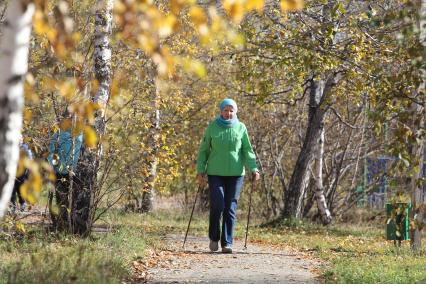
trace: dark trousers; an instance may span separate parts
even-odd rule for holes
[[[221,246],[232,246],[233,242],[234,231],[236,216],[237,205],[243,183],[244,176],[233,177],[219,176],[208,176],[208,180],[210,191],[210,206],[209,229],[209,238],[213,241],[221,241]],[[222,216],[222,231],[220,233],[220,220]]]
[[[25,182],[26,178],[25,176],[22,176],[17,178],[16,177],[12,193],[11,200],[12,206],[16,207],[16,200],[18,196],[19,204],[21,205],[25,204],[25,200],[23,199],[21,195],[20,190],[21,185]]]

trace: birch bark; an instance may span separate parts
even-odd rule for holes
[[[302,218],[302,202],[308,183],[306,179],[309,176],[308,169],[309,164],[312,160],[316,144],[317,143],[323,121],[327,108],[323,105],[325,100],[329,96],[335,80],[335,74],[331,74],[325,79],[311,80],[310,93],[309,112],[308,125],[304,139],[302,148],[300,152],[289,183],[288,189],[283,195],[284,207],[282,213],[283,218],[291,217],[298,218]]]
[[[19,156],[19,141],[22,124],[22,109],[24,104],[23,89],[23,78],[27,72],[28,64],[29,45],[31,30],[32,16],[36,8],[33,3],[26,4],[25,1],[13,0],[8,5],[0,43],[0,219],[4,214],[11,196],[15,178]]]
[[[331,214],[328,208],[324,192],[323,181],[323,167],[324,145],[324,127],[322,124],[320,132],[318,145],[315,158],[315,183],[316,185],[315,196],[317,203],[318,210],[322,220],[323,224],[325,225],[330,223],[332,219]]]
[[[112,34],[113,6],[113,0],[97,0],[96,7],[94,34],[94,52],[93,56],[94,64],[94,72],[99,85],[96,93],[92,100],[99,105],[99,109],[95,112],[95,119],[94,128],[100,141],[105,132],[105,112],[110,96],[111,79],[112,75],[111,66],[111,57],[112,53],[110,43],[110,35]],[[97,183],[97,179],[100,163],[102,156],[102,147],[100,142],[96,148],[90,149],[84,146],[80,157],[77,169],[77,177],[80,182],[75,193],[73,210],[72,214],[73,232],[85,236],[90,234],[96,207],[94,201],[98,192]]]

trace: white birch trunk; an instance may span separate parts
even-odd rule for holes
[[[331,214],[328,208],[324,192],[323,183],[323,166],[324,144],[324,127],[322,127],[317,147],[315,158],[315,172],[314,170],[316,188],[315,192],[315,196],[319,213],[321,217],[323,224],[329,224],[332,219]]]
[[[94,64],[94,72],[99,85],[93,101],[99,105],[99,109],[95,112],[95,119],[94,128],[99,139],[101,139],[105,132],[105,113],[110,96],[111,79],[112,75],[111,66],[111,57],[112,53],[110,45],[110,35],[112,34],[113,14],[113,0],[96,0],[96,8],[94,32],[94,52],[93,56]],[[73,228],[73,232],[87,237],[90,233],[96,208],[95,199],[98,193],[97,182],[97,177],[102,154],[102,147],[99,142],[99,146],[94,150],[83,147],[77,170],[77,174],[80,184],[75,192],[75,203],[72,216]]]
[[[322,104],[329,95],[335,80],[335,75],[331,74],[326,80],[322,79],[318,80],[311,79],[309,110],[308,124],[302,147],[292,173],[287,191],[284,193],[283,197],[284,207],[280,216],[284,218],[292,217],[299,218],[303,215],[302,204],[306,189],[309,183],[307,179],[309,176],[308,168],[315,153],[315,148],[318,142],[318,136],[320,135],[321,125],[323,124],[324,116],[327,110]]]
[[[29,43],[31,31],[32,16],[35,10],[34,4],[25,4],[24,1],[17,0],[13,0],[9,2],[6,14],[6,19],[0,44],[0,218],[2,218],[7,208],[8,203],[10,200],[15,178],[19,156],[19,140],[22,124],[22,110],[24,102],[23,91],[23,77],[27,73],[28,65]]]
[[[112,72],[111,69],[111,59],[112,53],[110,43],[110,37],[112,33],[113,13],[113,0],[97,0],[97,9],[95,17],[94,44],[94,52],[93,56],[94,60],[94,71],[99,84],[96,94],[93,99],[94,102],[100,105],[100,109],[97,114],[95,120],[95,129],[99,135],[103,135],[105,131],[105,110],[110,97],[111,77]]]

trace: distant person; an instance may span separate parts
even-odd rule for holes
[[[210,203],[209,234],[210,242],[209,247],[211,251],[216,251],[220,248],[218,244],[220,240],[223,253],[232,253],[232,249],[237,205],[245,174],[244,163],[252,175],[253,181],[257,181],[260,177],[256,163],[256,158],[250,143],[246,127],[243,123],[238,121],[237,114],[238,109],[235,101],[229,98],[223,100],[220,105],[220,115],[214,120],[210,122],[206,130],[199,149],[197,161],[197,165],[198,181],[201,187],[205,185],[207,176],[210,192]],[[222,227],[221,231],[220,220],[223,214]]]
[[[61,228],[66,228],[66,220],[68,220],[68,214],[67,210],[69,206],[68,197],[71,178],[73,178],[78,161],[82,144],[83,138],[82,134],[73,137],[71,126],[65,129],[61,129],[53,134],[50,139],[48,161],[53,168],[56,174],[55,191],[56,202],[58,206],[59,214],[57,219],[60,223],[56,224]],[[66,112],[64,115],[64,120],[71,120],[71,116]],[[64,123],[62,126],[66,125],[68,123]]]
[[[25,168],[23,173],[22,174],[22,175],[16,177],[15,180],[11,198],[11,210],[13,214],[15,214],[17,209],[16,199],[18,198],[18,200],[20,207],[19,206],[20,211],[25,211],[26,207],[26,203],[21,194],[21,193],[20,189],[23,183],[28,179],[29,175],[29,169]],[[28,159],[32,160],[33,156],[31,151],[28,145],[24,143],[22,135],[21,135],[19,144],[20,150],[20,157],[26,156]]]

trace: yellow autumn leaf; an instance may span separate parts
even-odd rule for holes
[[[18,167],[16,172],[16,176],[20,176],[23,175],[25,170],[24,161],[23,159],[19,159],[18,163]]]
[[[190,5],[195,3],[195,0],[171,0],[170,3],[170,8],[173,14],[178,15],[183,8],[187,5]]]
[[[172,32],[176,30],[178,22],[177,23],[176,17],[172,14],[166,15],[168,16],[158,18],[156,22],[156,28],[157,26],[159,36],[162,38],[169,36]]]
[[[78,44],[81,40],[82,36],[80,32],[74,32],[72,35],[72,39],[74,43],[74,44]]]
[[[198,77],[203,78],[206,76],[206,71],[204,65],[199,61],[193,61],[192,65],[192,69],[193,71]]]
[[[54,172],[53,171],[49,171],[47,177],[48,180],[54,182],[56,180],[56,176]]]
[[[304,1],[302,0],[281,0],[281,7],[282,11],[295,11],[303,9],[304,5]]]
[[[151,0],[140,0],[139,2],[142,4],[150,5],[154,2]]]
[[[121,1],[114,1],[114,12],[117,14],[121,14],[125,13],[127,8],[125,4]]]
[[[33,182],[30,178],[30,180],[28,180],[23,184],[22,184],[20,188],[20,192],[22,196],[22,198],[31,204],[35,204],[37,200],[37,197],[35,193],[31,188],[33,186],[32,183]]]
[[[68,100],[72,100],[75,94],[75,86],[70,82],[63,82],[59,87],[59,91],[62,96]]]
[[[67,55],[67,48],[64,43],[60,42],[55,42],[57,43],[53,46],[54,48],[54,54],[60,58],[65,59]]]
[[[15,227],[17,231],[21,233],[25,233],[26,232],[24,224],[18,221],[17,223],[16,221]]]
[[[27,197],[29,193],[28,180],[26,182],[22,184],[19,190],[21,195],[24,200],[28,200]]]
[[[186,59],[184,62],[183,66],[185,71],[189,73],[192,73],[196,75],[201,78],[205,77],[206,73],[205,67],[204,66],[201,61],[197,60]],[[163,142],[165,140],[164,138]]]
[[[243,18],[245,12],[244,9],[244,1],[242,0],[224,0],[223,5],[224,9],[234,22],[239,23]]]
[[[246,6],[247,10],[255,10],[259,11],[259,12],[263,10],[264,5],[264,1],[262,0],[247,0]]]
[[[167,47],[163,47],[162,49],[161,47],[160,53],[157,53],[152,56],[152,58],[154,62],[157,66],[157,71],[159,75],[165,77],[169,76],[170,77],[175,71],[175,66],[176,60]]]
[[[244,36],[239,33],[230,31],[227,35],[229,41],[236,47],[242,47],[244,45],[245,41],[245,40]]]
[[[94,114],[95,110],[95,107],[93,103],[91,102],[84,104],[84,117],[88,119],[89,123],[93,123],[95,118]]]
[[[49,26],[44,19],[44,15],[41,11],[37,10],[34,15],[33,20],[33,25],[35,33],[39,34],[40,35],[44,35],[48,38],[50,42],[54,42],[57,36],[57,30]]]
[[[81,121],[77,121],[72,129],[72,136],[75,137],[79,135],[83,132],[84,126],[84,125]]]
[[[71,119],[65,119],[61,121],[60,126],[61,130],[66,130],[71,128],[72,124],[72,123]]]
[[[30,122],[32,119],[32,111],[30,109],[26,108],[24,110],[24,120],[28,122]]]
[[[157,42],[152,36],[148,36],[143,34],[139,36],[138,37],[138,42],[142,48],[147,54],[151,55],[155,50],[157,46]]]
[[[111,88],[111,98],[115,98],[119,94],[120,88],[120,78],[121,80],[120,76],[115,76],[112,81]]]
[[[38,170],[36,171],[38,172],[33,172],[32,175],[33,178],[30,180],[32,181],[33,193],[34,201],[32,202],[30,201],[31,205],[32,203],[33,205],[38,198],[38,194],[41,192],[42,188],[42,178]]]
[[[90,148],[92,148],[96,146],[97,140],[97,136],[95,130],[90,126],[85,126],[83,132],[84,130],[84,141],[86,145]]]
[[[203,9],[197,6],[193,6],[189,11],[189,15],[192,21],[197,28],[202,25],[206,24],[207,22],[207,17],[204,12]]]

